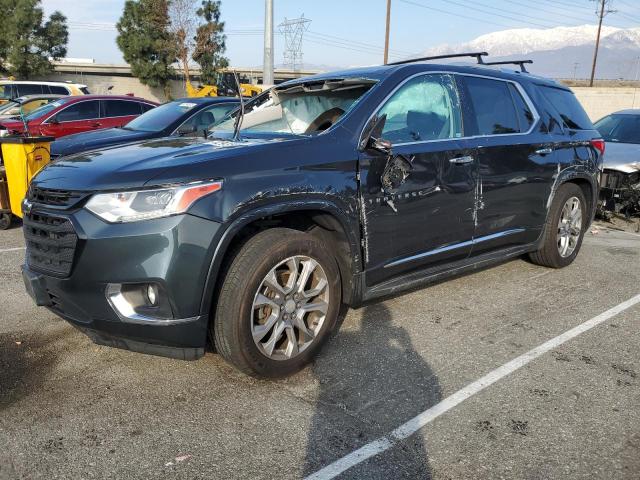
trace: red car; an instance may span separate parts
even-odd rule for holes
[[[59,137],[82,132],[100,129],[118,127],[122,126],[141,114],[157,106],[157,103],[140,98],[129,96],[117,96],[85,95],[81,96],[65,97],[37,109],[25,116],[30,135],[41,135]],[[0,136],[19,134],[24,133],[24,123],[19,119],[16,117],[0,122]]]

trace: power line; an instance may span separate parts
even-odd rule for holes
[[[470,20],[476,21],[479,20],[475,17],[468,16],[463,14],[456,13],[444,10],[431,6],[426,5],[409,0],[400,0],[400,2],[418,7],[429,10],[435,11],[449,15]],[[512,28],[512,25],[507,25],[505,24],[487,20],[484,20],[484,23],[492,24],[498,26],[509,28]]]
[[[450,4],[459,6],[463,8],[477,11],[486,15],[494,16],[530,25],[533,25],[544,28],[548,28],[552,25],[532,22],[530,21],[524,21],[516,17],[509,16],[494,12],[488,11],[465,4],[457,2],[453,0],[441,0]],[[472,3],[477,5],[477,2]],[[488,8],[493,8],[492,6]]]

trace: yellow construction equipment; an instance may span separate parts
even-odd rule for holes
[[[240,91],[238,93],[233,72],[225,72],[220,75],[220,80],[217,85],[202,85],[195,88],[187,78],[186,84],[186,92],[188,97],[225,96],[235,96],[252,97],[262,93],[262,88],[250,83],[248,78],[244,77],[240,77]]]

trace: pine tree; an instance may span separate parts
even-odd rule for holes
[[[132,74],[144,84],[153,87],[162,87],[168,97],[169,90],[168,85],[174,71],[171,66],[176,60],[175,42],[169,28],[170,24],[168,11],[169,7],[169,0],[127,0],[124,9],[122,16],[116,26],[118,31],[117,44],[122,53],[125,60],[131,67]]]
[[[67,51],[68,33],[65,16],[57,10],[46,21],[41,6],[41,0],[1,0],[0,9],[4,15],[3,27],[0,31],[0,68],[5,72],[15,76],[20,79],[27,79],[34,76],[44,75],[52,71],[52,65],[49,58],[58,59],[64,57]]]
[[[195,39],[195,46],[192,58],[200,65],[201,71],[201,80],[203,84],[217,84],[217,70],[228,67],[229,61],[223,55],[226,50],[226,37],[224,34],[224,22],[221,22],[220,1],[210,0],[203,0],[202,5],[196,12],[203,22],[197,29]]]

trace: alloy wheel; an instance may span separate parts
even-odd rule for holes
[[[582,228],[582,209],[580,200],[574,196],[568,199],[562,209],[558,225],[557,243],[558,251],[561,257],[565,258],[571,256],[577,247]]]
[[[330,299],[327,276],[321,265],[310,257],[297,255],[287,258],[271,269],[262,281],[254,297],[251,315],[251,331],[254,342],[262,354],[273,360],[288,360],[300,354],[314,342],[325,321]]]

